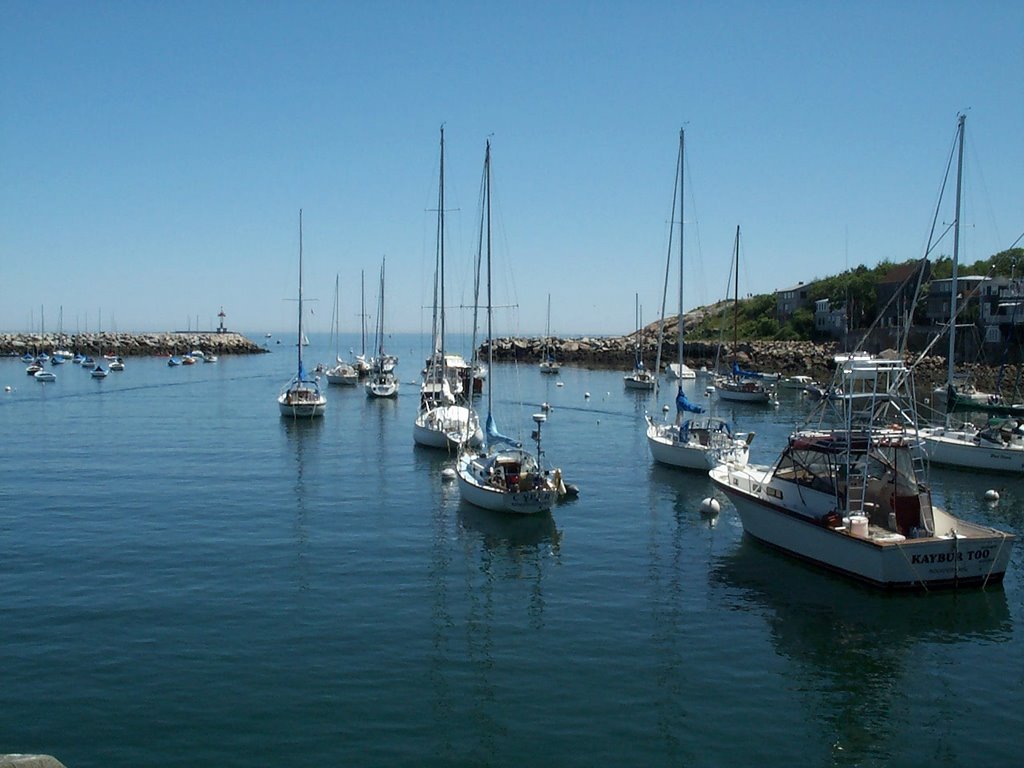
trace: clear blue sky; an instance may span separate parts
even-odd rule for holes
[[[208,327],[222,305],[231,327],[249,331],[293,329],[297,290],[298,210],[304,208],[305,293],[316,298],[310,329],[328,331],[335,274],[342,275],[342,330],[358,329],[359,273],[366,269],[368,310],[373,311],[380,258],[388,256],[388,328],[397,332],[429,328],[440,124],[446,124],[449,303],[469,302],[484,140],[492,135],[499,301],[519,306],[498,322],[501,332],[542,332],[548,292],[555,334],[620,333],[632,328],[634,293],[640,293],[645,321],[655,318],[660,299],[679,127],[687,125],[687,307],[723,298],[735,225],[743,226],[741,292],[765,292],[885,259],[900,261],[921,256],[959,111],[968,110],[963,260],[972,261],[1007,247],[1024,229],[1024,3],[1016,2],[263,2],[0,2],[0,330],[23,330],[44,311],[51,330],[62,306],[65,330],[98,324],[124,331]],[[452,311],[453,327],[468,328],[467,313]]]

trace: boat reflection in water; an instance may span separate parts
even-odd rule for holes
[[[999,732],[1005,699],[992,689],[1000,684],[990,680],[985,685],[987,696],[948,685],[949,674],[971,681],[978,654],[1001,654],[995,645],[1010,642],[1014,627],[1003,589],[911,595],[881,592],[812,567],[745,537],[733,551],[719,559],[708,578],[718,604],[763,617],[776,652],[792,661],[778,672],[789,684],[787,692],[766,694],[781,697],[778,707],[792,706],[792,696],[804,701],[807,712],[790,712],[789,722],[803,722],[808,742],[804,755],[808,764],[816,763],[814,749],[830,751],[834,765],[918,765],[929,761],[924,757],[942,753],[944,765],[964,765],[975,750],[999,750],[1007,737]],[[923,741],[918,737],[932,732],[922,722],[949,722],[949,736]],[[944,668],[942,690],[935,690],[936,667]],[[767,670],[761,684],[771,688],[771,672]],[[978,727],[956,728],[956,722],[975,722]]]

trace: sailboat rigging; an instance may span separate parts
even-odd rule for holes
[[[398,396],[399,382],[394,373],[394,369],[397,364],[397,357],[386,353],[384,349],[385,327],[385,269],[386,259],[382,259],[379,287],[377,328],[375,336],[376,340],[377,353],[371,362],[370,379],[364,384],[368,396],[376,398],[393,398]]]
[[[543,358],[539,364],[539,369],[542,374],[558,374],[560,370],[561,365],[555,358],[552,345],[551,328],[551,296],[549,292],[547,299],[547,317]]]
[[[951,414],[957,405],[958,395],[955,388],[955,339],[958,308],[957,286],[960,236],[963,156],[966,115],[959,114],[957,130],[957,172],[950,302],[949,342],[947,362],[947,409],[944,425],[922,428],[918,431],[931,463],[967,468],[1014,473],[1024,473],[1024,428],[1019,420],[1011,418],[981,429],[970,423],[955,428],[951,423]]]
[[[415,443],[428,447],[456,449],[466,443],[479,446],[483,439],[478,417],[466,402],[471,398],[470,368],[462,356],[448,351],[446,347],[445,264],[444,130],[442,125],[440,143],[440,164],[438,190],[437,240],[435,262],[431,356],[426,362],[420,389],[420,406],[414,425],[413,435]]]
[[[734,245],[734,269],[733,338],[731,357],[731,368],[728,374],[719,377],[716,382],[717,391],[719,399],[727,401],[767,404],[774,401],[774,388],[768,384],[760,373],[743,370],[737,362],[738,342],[738,314],[739,310],[738,281],[740,246],[740,228],[737,224]]]
[[[648,414],[646,432],[649,448],[655,461],[677,467],[704,471],[722,462],[746,464],[753,434],[734,434],[726,420],[712,416],[702,416],[705,408],[689,401],[683,389],[683,376],[677,376],[678,386],[675,399],[676,413],[674,422],[657,422]],[[673,197],[673,220],[670,224],[668,253],[667,257],[656,368],[660,365],[662,345],[664,340],[665,298],[669,281],[676,198],[679,202],[678,363],[680,371],[689,370],[684,364],[683,282],[684,278],[684,178],[685,132],[680,129],[676,185]]]
[[[353,386],[358,383],[358,373],[354,367],[341,359],[340,354],[339,311],[339,275],[336,273],[332,333],[335,343],[336,358],[334,366],[326,370],[325,375],[329,384]]]
[[[321,390],[318,378],[308,376],[303,366],[303,260],[302,237],[302,209],[299,213],[299,271],[298,282],[299,288],[298,301],[297,362],[297,373],[284,387],[278,398],[279,407],[281,415],[296,418],[311,418],[323,415],[327,404],[327,399]]]
[[[469,503],[490,510],[526,514],[548,511],[559,496],[565,493],[560,470],[545,469],[540,435],[547,416],[541,412],[533,415],[536,453],[524,449],[521,444],[501,434],[498,430],[493,417],[493,389],[494,385],[491,220],[491,150],[489,139],[486,145],[482,191],[480,251],[477,257],[477,271],[480,267],[481,258],[486,254],[487,294],[487,347],[489,376],[486,385],[487,412],[484,449],[472,449],[465,445],[457,460],[457,475],[461,499]],[[476,325],[474,321],[474,351]]]

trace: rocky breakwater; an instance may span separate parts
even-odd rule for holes
[[[241,334],[232,332],[188,333],[125,333],[104,332],[100,333],[58,334],[0,334],[0,355],[22,355],[27,352],[34,354],[62,349],[89,355],[115,354],[127,357],[160,355],[185,354],[192,350],[200,350],[221,355],[262,353],[268,351]]]
[[[830,381],[834,371],[834,357],[842,351],[836,343],[817,343],[802,341],[755,340],[736,342],[734,358],[733,343],[687,340],[685,346],[685,362],[692,368],[714,370],[717,358],[719,370],[726,371],[734,359],[744,369],[787,376],[807,375],[823,383]],[[559,362],[591,368],[632,369],[638,337],[634,334],[620,337],[587,337],[560,339],[528,338],[501,338],[494,340],[494,360],[536,363],[550,348]],[[1010,366],[1001,372],[999,368],[981,364],[958,366],[981,391],[996,392],[1000,387],[1004,393],[1013,388],[1018,375],[1016,366]],[[920,393],[942,385],[947,377],[945,356],[929,356],[922,359],[908,355],[906,363],[915,365],[915,381]],[[647,366],[654,368],[657,352],[656,338],[645,338],[641,345],[642,358]],[[671,338],[662,348],[662,366],[675,361],[678,354],[675,338]],[[879,356],[892,358],[896,353],[892,350],[882,350]],[[480,353],[485,357],[488,349],[484,343]]]
[[[493,358],[500,361],[538,362],[549,348],[558,360],[564,363],[596,368],[633,368],[638,340],[636,334],[616,337],[586,337],[562,339],[522,338],[501,338],[494,340]],[[815,376],[826,375],[831,369],[833,357],[838,351],[836,344],[816,344],[808,342],[757,341],[742,341],[736,344],[735,358],[740,367],[785,375],[801,374]],[[714,369],[717,358],[720,368],[728,367],[733,359],[733,344],[701,341],[686,341],[685,360],[690,367]],[[646,336],[640,343],[640,353],[646,365],[653,368],[657,354],[657,340]],[[678,348],[674,338],[667,340],[662,349],[662,365],[677,360]],[[487,347],[485,342],[481,354],[486,355]]]

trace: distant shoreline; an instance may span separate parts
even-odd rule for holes
[[[636,338],[635,334],[620,337],[590,336],[562,339],[504,337],[494,340],[493,360],[538,363],[549,349],[559,363],[589,368],[630,370],[634,365]],[[736,344],[735,360],[740,366],[746,369],[785,376],[808,375],[824,385],[830,382],[834,371],[834,356],[843,352],[837,342],[817,343],[808,341],[742,340]],[[694,340],[685,342],[685,363],[695,370],[714,370],[717,354],[720,369],[724,371],[733,361],[733,344],[723,341],[720,353],[718,342]],[[945,355],[931,355],[917,361],[917,355],[910,355],[906,361],[915,364],[915,379],[919,393],[943,385],[947,375]],[[957,365],[980,390],[996,392],[1001,366],[979,363]],[[656,363],[657,343],[656,338],[645,338],[640,353],[646,367],[653,369]],[[663,344],[661,362],[662,368],[677,360],[678,350],[674,339]],[[1018,366],[1009,364],[1003,372],[1003,390],[1017,381]],[[481,347],[481,356],[487,357],[486,341]]]
[[[149,356],[167,356],[187,353],[193,350],[200,350],[220,355],[265,353],[269,351],[238,332],[205,332],[117,333],[112,332],[67,334],[11,333],[0,333],[0,356],[20,356],[26,353],[52,352],[60,348],[91,355],[116,354],[126,357]]]

